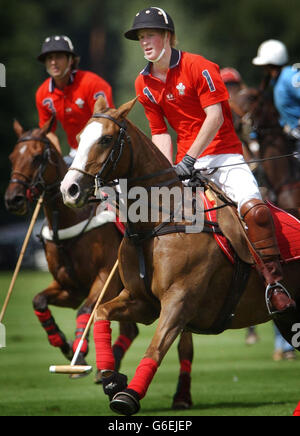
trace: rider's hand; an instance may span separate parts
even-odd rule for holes
[[[178,164],[174,166],[174,168],[178,176],[191,176],[194,168],[194,165],[196,161],[196,159],[186,154],[183,158]]]

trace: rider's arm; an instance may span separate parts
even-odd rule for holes
[[[204,152],[206,148],[215,137],[222,125],[224,120],[221,102],[213,105],[204,108],[206,115],[205,120],[194,142],[186,154],[196,159]]]
[[[154,135],[152,137],[152,141],[167,158],[170,162],[171,163],[173,163],[173,148],[172,141],[171,137],[169,133],[164,133],[160,134]]]

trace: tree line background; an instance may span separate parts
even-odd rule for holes
[[[155,3],[143,0],[131,0],[127,2],[120,0],[23,0],[0,0],[0,62],[6,66],[6,88],[0,88],[0,225],[6,222],[19,220],[6,212],[4,205],[4,193],[10,177],[10,165],[8,157],[16,142],[16,138],[12,128],[13,119],[17,118],[26,130],[39,125],[35,104],[35,93],[38,87],[47,77],[43,65],[36,60],[45,37],[56,34],[69,36],[74,44],[75,50],[81,57],[80,68],[96,72],[111,83],[113,88],[114,100],[117,107],[135,96],[134,87],[134,80],[146,62],[137,43],[123,38],[124,32],[130,28],[137,11],[152,5],[164,8],[174,19],[179,49],[200,54],[217,63],[222,67],[232,66],[238,69],[248,86],[258,86],[262,77],[262,70],[252,65],[251,60],[256,55],[258,46],[262,41],[272,38],[281,40],[289,47],[290,63],[300,62],[299,18],[300,14],[300,0],[185,0],[161,0]],[[141,105],[136,105],[130,116],[131,120],[147,134],[151,135]],[[58,133],[65,152],[68,148],[64,133],[60,127]]]

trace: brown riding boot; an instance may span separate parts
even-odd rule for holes
[[[295,308],[296,304],[284,287],[279,283],[283,278],[283,273],[280,261],[280,253],[275,232],[273,219],[270,211],[266,204],[261,200],[253,199],[244,204],[241,209],[241,215],[248,228],[247,232],[250,242],[264,263],[268,273],[267,275],[263,270],[259,272],[263,274],[268,287],[266,293],[267,305],[270,313],[286,311],[288,309]],[[271,304],[271,309],[269,306],[269,301]]]

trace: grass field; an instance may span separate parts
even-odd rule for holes
[[[272,362],[273,344],[273,329],[271,323],[257,327],[260,338],[259,343],[248,348],[244,343],[245,330],[226,332],[219,336],[194,336],[195,355],[192,376],[192,393],[194,405],[191,410],[178,412],[169,409],[176,386],[179,367],[177,357],[176,342],[170,350],[158,371],[150,387],[146,397],[142,402],[140,416],[291,416],[300,398],[300,357],[295,361]],[[115,416],[110,409],[101,387],[93,384],[93,374],[79,380],[70,380],[68,376],[51,374],[47,371],[50,365],[67,363],[59,351],[49,345],[45,334],[33,313],[31,301],[34,295],[47,286],[51,276],[47,273],[37,272],[21,272],[18,278],[3,322],[7,331],[7,347],[0,350],[0,416]],[[140,325],[140,334],[128,352],[123,363],[122,371],[131,378],[151,339],[155,325],[148,327]],[[70,339],[74,333],[76,312],[70,309],[53,308],[52,311],[58,324]],[[0,302],[2,306],[11,279],[12,273],[0,273]],[[93,340],[91,336],[88,362],[95,367]],[[113,323],[114,339],[118,333],[118,325]]]

